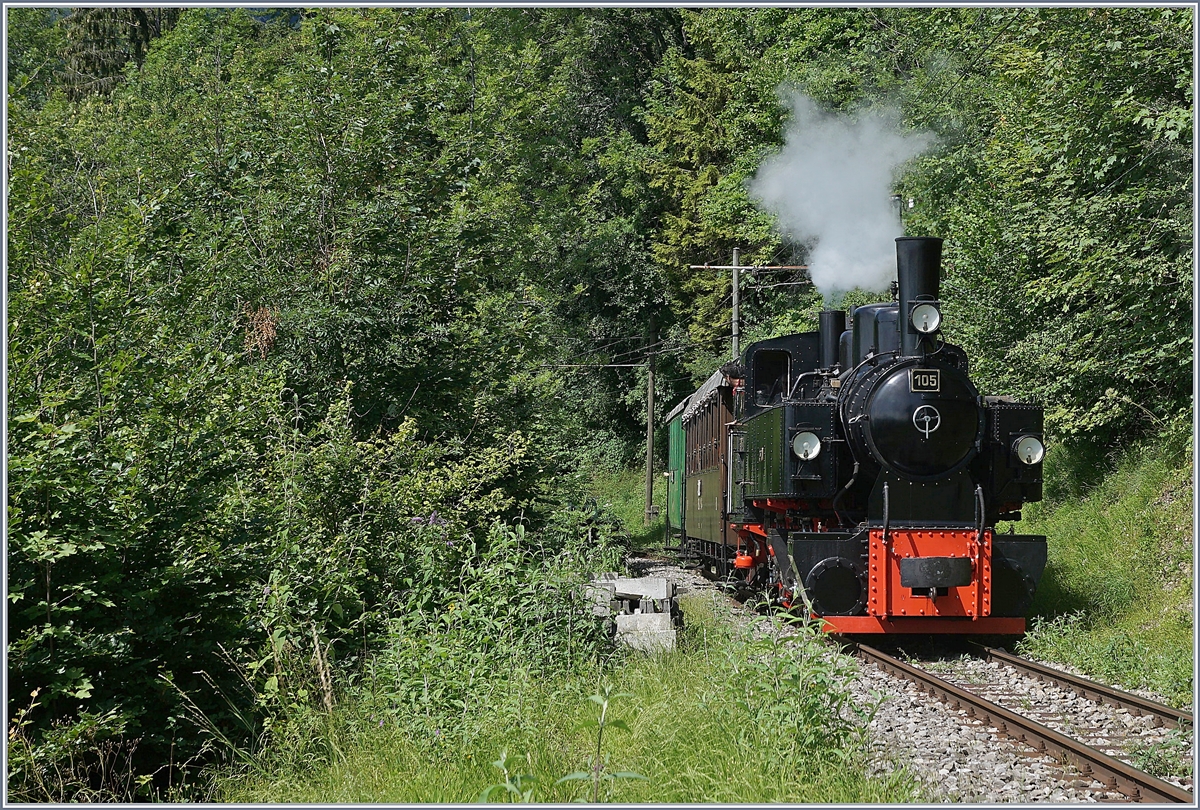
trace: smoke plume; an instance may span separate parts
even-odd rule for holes
[[[904,234],[891,200],[893,176],[898,167],[934,144],[931,133],[902,133],[894,111],[872,111],[853,118],[824,111],[811,99],[796,92],[789,100],[793,114],[782,151],[764,162],[748,187],[762,208],[774,214],[785,239],[809,245],[809,272],[815,286],[831,304],[849,289],[884,290],[895,275],[895,238]]]

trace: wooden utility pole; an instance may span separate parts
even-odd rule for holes
[[[653,503],[654,470],[653,463],[654,439],[654,405],[655,367],[653,347],[655,340],[655,327],[653,313],[650,317],[650,348],[646,357],[648,385],[647,390],[646,456],[646,474],[645,509],[644,522],[647,526],[655,519],[656,515]]]
[[[740,248],[735,247],[733,250],[732,271],[732,360],[737,361],[740,357]]]
[[[708,264],[702,265],[689,265],[690,270],[732,270],[732,354],[735,361],[740,358],[740,300],[741,272],[743,271],[808,270],[807,265],[762,265],[740,266],[740,248],[734,248],[732,265],[725,266]],[[765,285],[769,287],[796,286],[810,286],[812,281],[803,281]]]

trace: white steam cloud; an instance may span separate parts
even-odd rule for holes
[[[900,132],[899,117],[894,111],[872,111],[853,118],[824,111],[812,99],[797,93],[788,100],[793,113],[782,151],[764,162],[748,187],[763,208],[774,214],[785,237],[810,245],[808,264],[813,283],[828,301],[836,301],[843,293],[856,287],[868,290],[884,290],[895,275],[895,238],[904,234],[891,200],[893,174],[902,164],[929,148],[935,142],[931,133]]]

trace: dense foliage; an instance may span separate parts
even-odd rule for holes
[[[1116,433],[1146,433],[1171,416],[1190,412],[1192,273],[1192,16],[1188,11],[1161,9],[805,9],[711,10],[683,15],[690,49],[672,52],[656,76],[646,108],[651,136],[645,163],[653,185],[669,190],[670,203],[655,242],[656,255],[671,270],[676,311],[688,311],[694,337],[720,335],[727,281],[682,277],[684,264],[726,256],[734,245],[750,248],[752,261],[789,259],[794,248],[772,234],[749,200],[744,183],[783,136],[779,87],[798,87],[828,107],[849,112],[880,104],[898,106],[910,126],[935,132],[939,146],[909,168],[897,189],[917,204],[906,216],[907,232],[946,238],[947,334],[966,347],[985,389],[1030,397],[1046,405],[1048,425],[1056,437],[1105,442]],[[794,295],[767,292],[776,303],[747,310],[752,322],[794,307]]]
[[[1048,489],[1056,494],[1030,508],[1018,530],[1050,536],[1048,568],[1033,607],[1034,621],[1021,649],[1045,660],[1069,663],[1093,676],[1131,688],[1150,689],[1180,706],[1192,704],[1194,641],[1192,610],[1194,598],[1192,515],[1194,502],[1190,431],[1185,428],[1163,436],[1160,446],[1139,447],[1127,452],[1118,467],[1092,486],[1080,488],[1079,481],[1089,476],[1069,462],[1052,464]]]
[[[404,619],[482,600],[469,615],[524,628],[522,582],[549,590],[542,624],[571,615],[570,583],[597,561],[578,547],[578,537],[607,537],[602,518],[576,505],[587,469],[622,467],[636,455],[645,418],[645,357],[656,357],[660,416],[726,352],[728,281],[685,265],[724,261],[736,245],[750,262],[804,259],[751,204],[744,183],[782,138],[781,86],[798,87],[834,110],[895,104],[908,125],[936,131],[940,144],[897,181],[916,202],[907,229],[946,237],[948,329],[969,350],[983,388],[1042,401],[1053,436],[1104,447],[1174,419],[1191,408],[1192,14],[1181,9],[585,9],[65,10],[13,8],[8,13],[8,601],[11,786],[29,798],[159,795],[201,751],[195,721],[242,752],[294,704],[321,708],[351,679],[385,664],[400,706],[422,655],[403,657],[391,642],[451,631]],[[765,277],[747,287],[744,312],[750,337],[813,326],[820,299]],[[61,763],[78,763],[89,779],[63,780]],[[552,559],[554,584],[534,572]],[[468,621],[455,637],[480,637]],[[100,770],[125,781],[98,785]]]
[[[478,678],[460,706],[424,704],[400,729],[392,716],[367,715],[365,733],[333,733],[344,753],[317,763],[310,758],[227,781],[216,798],[227,802],[274,803],[388,803],[473,802],[483,794],[493,801],[565,802],[594,799],[620,804],[738,802],[751,795],[763,802],[876,804],[919,800],[912,778],[901,770],[883,778],[869,773],[866,724],[877,706],[853,696],[847,688],[848,660],[831,654],[815,625],[783,627],[771,616],[752,621],[712,591],[687,593],[680,599],[686,622],[673,655],[633,656],[621,666],[603,665],[541,679],[513,679],[490,691]],[[430,691],[441,691],[453,676],[432,666],[427,672]],[[411,725],[422,725],[426,733],[412,733]]]

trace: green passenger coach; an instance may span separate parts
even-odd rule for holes
[[[667,494],[667,528],[668,546],[674,542],[681,547],[685,542],[684,526],[684,489],[685,443],[682,415],[690,400],[690,396],[679,403],[666,417],[668,433]]]

